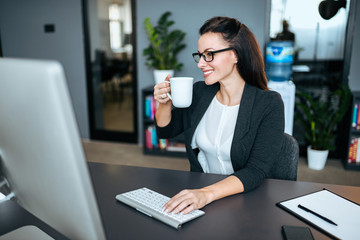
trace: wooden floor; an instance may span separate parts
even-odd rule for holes
[[[139,166],[152,168],[156,168],[180,170],[189,170],[189,164],[187,158],[175,158],[169,157],[144,155],[142,151],[142,146],[134,144],[127,144],[108,142],[83,140],[84,151],[85,151],[88,161],[134,166]],[[328,160],[324,169],[319,171],[310,169],[307,166],[306,158],[299,158],[298,175],[298,181],[312,182],[336,184],[341,185],[360,186],[360,171],[345,170],[340,160],[336,159],[330,159]]]

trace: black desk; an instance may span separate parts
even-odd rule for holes
[[[31,225],[38,227],[40,229],[56,240],[70,240],[58,232],[42,221],[40,220],[13,201],[7,201],[0,204],[0,236],[21,227]],[[28,239],[31,240],[33,239]]]
[[[182,229],[178,231],[164,224],[142,214],[124,204],[118,203],[115,199],[116,194],[145,186],[168,196],[172,196],[184,188],[199,188],[211,184],[224,178],[222,175],[195,173],[179,171],[109,165],[92,163],[90,169],[102,216],[104,225],[109,239],[147,239],[251,239],[281,239],[281,225],[309,226],[276,206],[277,202],[297,196],[327,188],[360,204],[360,187],[356,187],[300,182],[267,179],[258,189],[245,194],[241,194],[225,198],[212,203],[204,208],[205,215],[183,225]],[[315,239],[328,239],[324,234],[310,227]]]
[[[288,181],[268,179],[257,189],[248,193],[228,197],[212,203],[204,208],[205,215],[183,225],[182,229],[178,231],[131,208],[115,200],[116,194],[142,187],[147,187],[164,194],[170,196],[185,188],[198,188],[211,184],[224,178],[223,175],[194,173],[181,171],[167,170],[94,163],[89,163],[90,170],[104,226],[108,239],[209,239],[281,239],[281,226],[285,225],[308,226],[308,225],[281,209],[275,206],[277,202],[311,192],[320,190],[324,187],[360,204],[360,187],[355,187],[313,183]],[[7,229],[19,227],[23,222],[24,210],[12,202],[0,204],[0,236]],[[47,232],[51,230],[35,217],[27,215],[26,224],[33,224]],[[329,239],[325,235],[310,226],[315,239]],[[5,224],[7,215],[17,219]]]

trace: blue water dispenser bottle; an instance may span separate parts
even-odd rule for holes
[[[266,46],[266,73],[268,80],[268,85],[269,89],[278,92],[281,96],[284,103],[285,127],[285,132],[292,135],[293,129],[294,112],[295,102],[295,84],[291,81],[293,72],[292,68],[293,64],[293,50],[294,46],[292,41],[274,41],[272,42],[268,42]]]
[[[267,43],[266,50],[266,74],[269,80],[274,81],[286,81],[291,80],[292,76],[293,55],[294,49],[294,43],[291,41],[272,41]]]

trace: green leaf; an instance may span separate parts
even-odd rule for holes
[[[335,91],[330,91],[330,92],[325,100],[318,97],[312,97],[309,93],[297,90],[296,95],[296,101],[295,105],[296,109],[295,116],[296,121],[299,121],[305,130],[305,139],[314,149],[323,150],[329,149],[330,150],[334,150],[335,146],[334,142],[336,138],[336,129],[337,125],[343,118],[348,110],[351,103],[351,92],[346,85],[342,85]]]
[[[146,56],[146,65],[158,69],[170,69],[181,70],[183,64],[177,62],[177,54],[187,46],[183,43],[186,33],[179,30],[174,30],[170,31],[170,27],[174,25],[175,21],[168,19],[172,13],[168,11],[161,15],[157,22],[157,26],[153,26],[150,21],[150,18],[145,18],[144,23],[144,27],[147,34],[150,45],[143,50],[143,55]]]

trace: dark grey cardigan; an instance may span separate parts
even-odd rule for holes
[[[239,178],[243,184],[245,191],[249,191],[260,185],[265,177],[269,176],[270,171],[273,164],[280,151],[283,139],[284,131],[284,107],[281,97],[278,93],[271,91],[263,90],[246,83],[240,105],[230,154],[232,164],[235,171],[233,175]],[[200,121],[205,113],[213,98],[219,89],[219,83],[208,86],[202,81],[194,83],[192,105],[188,108],[180,109],[175,107],[172,111],[172,118],[170,123],[164,127],[160,127],[156,126],[157,132],[159,138],[172,138],[184,132],[186,149],[190,163],[191,171],[199,172],[203,172],[202,168],[197,158],[198,151],[191,149],[191,144],[193,135]]]

